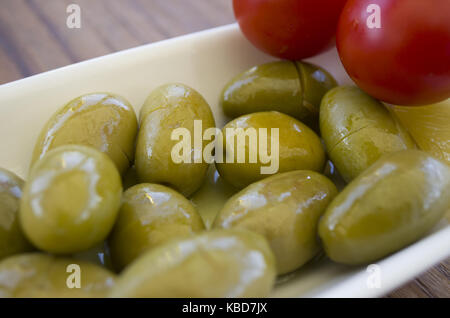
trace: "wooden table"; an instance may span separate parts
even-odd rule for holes
[[[230,0],[0,0],[0,84],[20,79],[25,77],[84,60],[144,44],[234,22]],[[450,258],[408,284],[388,295],[388,297],[450,297]],[[81,29],[69,29],[66,24],[68,13],[66,13],[67,6],[73,2],[81,7]]]

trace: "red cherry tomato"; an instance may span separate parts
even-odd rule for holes
[[[241,29],[245,36],[257,47],[267,53],[280,58],[300,60],[318,54],[331,46],[334,38],[340,13],[347,0],[233,0],[234,12]]]
[[[389,103],[401,105],[421,105],[434,103],[450,97],[450,0],[349,0],[344,8],[339,22],[337,36],[337,45],[341,60],[348,73],[361,88],[374,97]]]

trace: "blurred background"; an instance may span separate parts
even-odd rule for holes
[[[137,46],[235,22],[231,0],[0,0],[0,84],[6,83],[70,64]],[[388,297],[450,297],[450,258],[408,284],[386,296]],[[69,28],[66,23],[70,13],[66,11],[69,4],[77,4],[81,9],[81,28]]]
[[[84,60],[133,47],[234,22],[231,0],[0,0],[0,85],[35,74]],[[81,9],[81,28],[68,28],[66,22],[70,14],[65,11],[70,4],[78,4]]]

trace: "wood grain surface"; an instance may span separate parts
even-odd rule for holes
[[[8,82],[84,60],[148,43],[234,22],[230,0],[0,0],[0,85]],[[450,297],[450,259],[448,259],[413,281],[386,296],[388,297]],[[66,24],[67,15],[66,8],[71,2],[81,6],[81,29],[69,29]]]

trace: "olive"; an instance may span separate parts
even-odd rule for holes
[[[67,258],[57,257],[46,254],[36,253],[31,253],[12,256],[0,262],[0,298],[82,298],[105,297],[114,285],[116,278],[114,274],[99,266],[88,262]]]
[[[157,248],[148,251],[127,267],[119,277],[110,295],[114,297],[173,297],[177,298],[232,297],[262,297],[267,296],[273,286],[276,274],[274,257],[266,240],[261,236],[253,232],[232,230],[215,230],[197,235],[191,238],[169,242]]]
[[[276,257],[277,269],[278,274],[285,274],[298,268],[314,257],[320,251],[320,245],[317,236],[318,221],[328,205],[337,193],[337,189],[331,181],[324,176],[316,172],[298,170],[275,175],[252,184],[229,199],[214,221],[214,228],[232,228],[245,229],[256,232],[266,237]]]
[[[241,189],[250,184],[274,174],[284,172],[296,170],[307,170],[322,171],[325,161],[325,153],[319,137],[308,127],[291,116],[278,112],[273,111],[255,113],[244,115],[233,120],[224,126],[222,133],[224,141],[222,149],[223,154],[222,159],[216,150],[216,167],[222,177],[229,183],[235,187]],[[223,160],[218,162],[217,158]],[[234,134],[229,134],[230,130]]]
[[[450,206],[450,167],[424,152],[417,150],[406,150],[385,155],[355,179],[332,201],[319,224],[319,234],[322,240],[327,255],[336,262],[348,264],[365,264],[375,261],[401,249],[426,235],[441,218]]]
[[[122,97],[109,93],[92,93],[75,98],[53,115],[43,128],[36,142],[31,162],[33,164],[50,150],[63,145],[76,144],[93,147],[106,154],[113,160],[121,174],[125,172],[133,161],[135,141],[137,130],[137,120],[135,112],[129,102]]]
[[[18,216],[20,202],[24,181],[19,177],[13,173],[1,168],[0,169],[0,260],[11,255],[27,252],[34,249],[24,235],[19,223]]]
[[[236,76],[224,88],[221,95],[221,105],[225,114],[233,118],[250,113],[265,111],[278,111],[289,115],[309,124],[317,120],[321,99],[327,91],[336,86],[336,80],[326,71],[318,66],[304,62],[282,61],[277,61],[256,66]]]
[[[72,145],[58,147],[50,151],[35,164],[30,172],[29,179],[24,188],[21,203],[19,217],[25,234],[36,247],[48,252],[58,254],[70,254],[86,250],[101,242],[106,238],[113,226],[119,209],[122,189],[120,176],[115,165],[108,156],[91,147]]]
[[[114,266],[118,270],[122,269],[145,251],[153,248],[173,239],[187,237],[205,229],[202,219],[191,202],[173,189],[157,184],[140,184],[130,188],[124,192],[122,202],[117,221],[109,239],[111,254]]]
[[[415,148],[415,144],[404,128],[398,123],[381,102],[374,99],[355,86],[341,86],[331,90],[323,97],[320,110],[320,130],[329,156],[346,182],[349,182],[372,164],[384,154],[407,149]]]
[[[203,149],[207,143],[202,137],[206,129],[215,127],[215,122],[210,107],[202,96],[196,90],[181,84],[166,84],[154,90],[146,100],[140,114],[141,127],[137,138],[136,159],[136,169],[139,180],[143,183],[160,183],[171,187],[187,196],[193,194],[202,184],[208,168],[208,164],[203,157]],[[189,134],[189,146],[187,152],[187,160],[174,160],[173,153],[175,146],[181,142],[172,138],[175,129]],[[201,138],[200,149],[190,140],[198,133],[202,135],[197,137]],[[195,121],[200,126],[197,133],[195,126]]]

